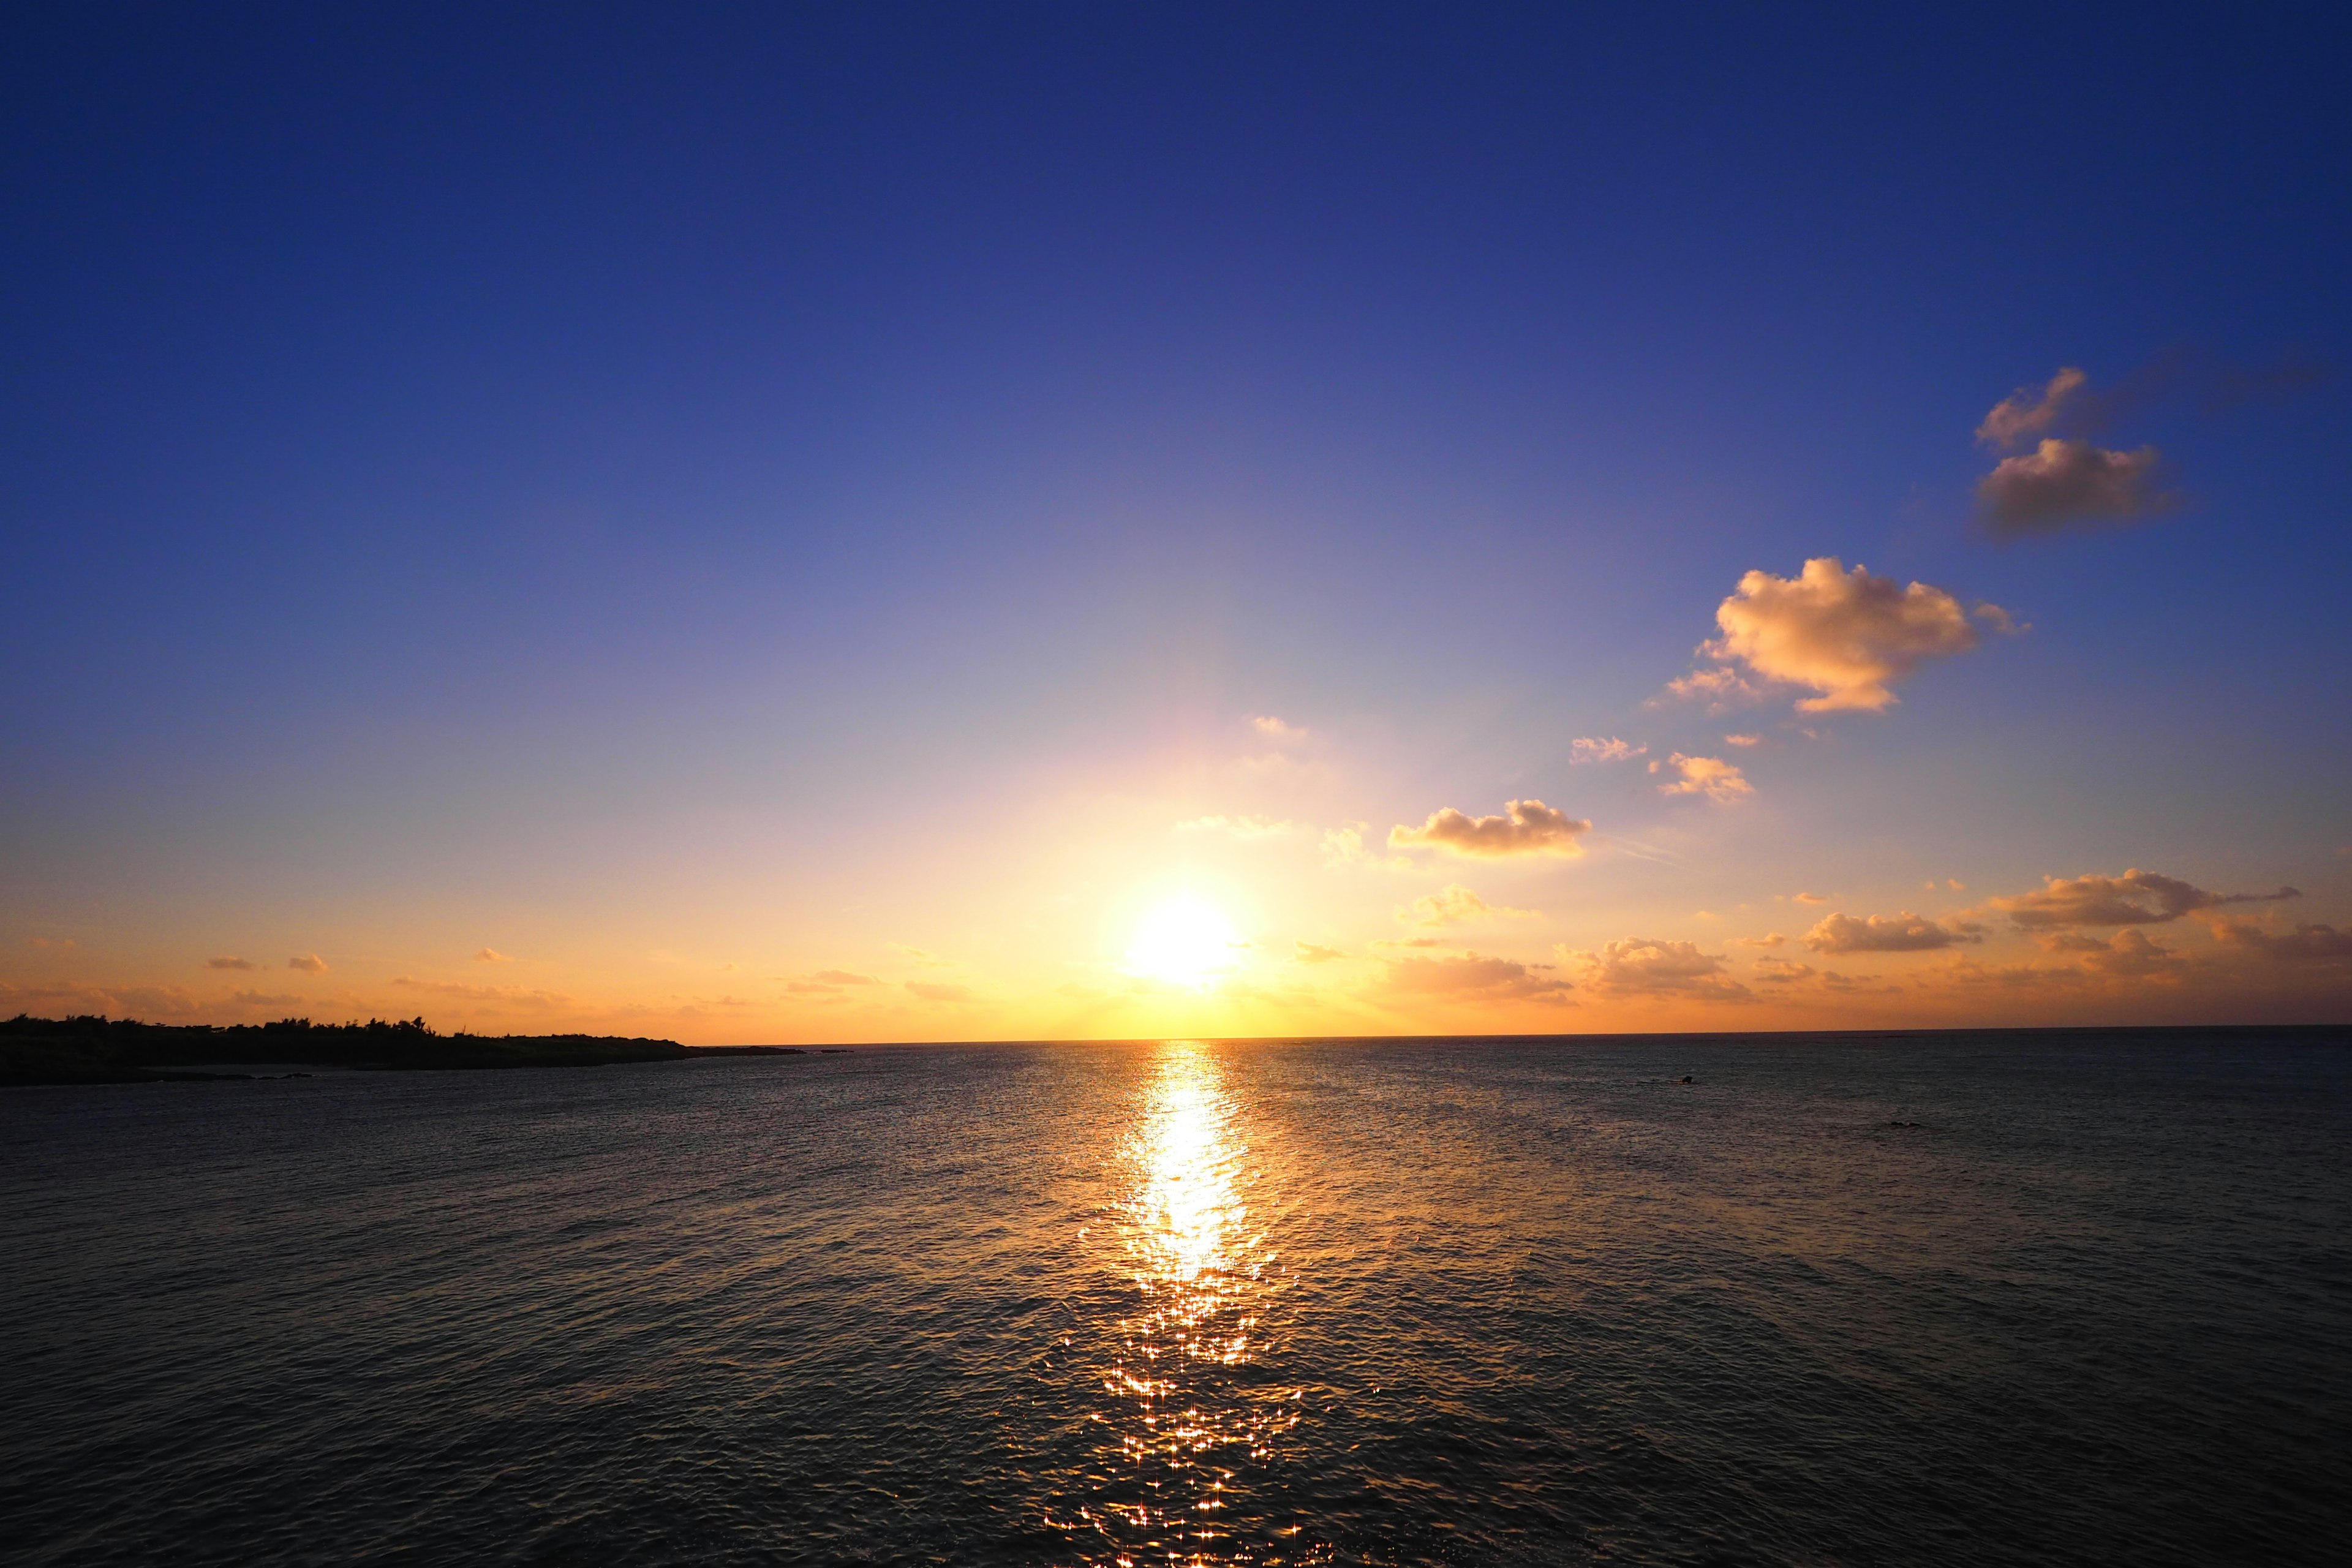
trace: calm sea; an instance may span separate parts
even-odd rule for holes
[[[0,1555],[14,1563],[2276,1563],[2344,1561],[2352,1457],[2352,1049],[2292,1038],[1958,1035],[1895,1039],[1200,1044],[919,1048],[569,1071],[366,1075],[0,1093]]]

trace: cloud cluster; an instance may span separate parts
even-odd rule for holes
[[[1979,930],[1962,923],[1948,927],[1907,910],[1893,917],[1874,915],[1863,920],[1835,912],[1817,923],[1803,938],[1806,947],[1822,953],[1883,952],[1930,951],[1983,940]]]
[[[1753,793],[1751,784],[1745,778],[1742,769],[1721,759],[1700,756],[1688,756],[1676,752],[1669,757],[1669,763],[1683,774],[1679,781],[1659,785],[1660,793],[1666,795],[1700,795],[1720,804],[1728,804]]]
[[[2214,921],[2212,931],[2217,941],[2230,947],[2287,962],[2324,962],[2352,959],[2352,930],[2341,930],[2326,924],[2298,924],[2291,933],[2274,934],[2249,922],[2225,920]]]
[[[1472,858],[1493,858],[1524,856],[1577,857],[1583,852],[1578,837],[1591,830],[1591,821],[1573,818],[1539,800],[1507,801],[1505,815],[1472,817],[1451,806],[1433,814],[1420,828],[1399,825],[1389,833],[1388,844],[1395,848],[1428,847]]]
[[[2014,534],[2051,531],[2074,521],[2100,520],[2120,521],[2146,516],[2161,509],[2169,499],[2158,489],[2158,454],[2152,446],[2128,451],[2105,448],[2083,437],[2053,433],[2087,386],[2087,377],[2080,368],[2063,367],[2042,389],[2021,388],[1991,408],[1976,432],[1979,444],[2005,455],[1976,488],[1985,519],[1997,532]]]
[[[1645,754],[1648,750],[1647,744],[1633,745],[1619,738],[1577,737],[1570,742],[1570,764],[1605,763],[1629,761]]]
[[[1528,919],[1537,917],[1540,911],[1493,905],[1467,887],[1455,882],[1438,893],[1415,899],[1409,908],[1398,910],[1398,918],[1423,927],[1433,928],[1490,917]]]
[[[1717,669],[1697,671],[1669,685],[1676,695],[1706,696],[1718,710],[1730,693],[1759,690],[1736,666],[1742,665],[1767,681],[1809,687],[1820,694],[1796,703],[1803,711],[1881,711],[1896,700],[1889,685],[1913,673],[1923,661],[1969,650],[1979,640],[1967,613],[1953,595],[1918,582],[1901,586],[1858,565],[1849,573],[1836,557],[1811,558],[1794,579],[1759,571],[1748,572],[1716,612],[1722,636],[1699,650],[1718,662]]]
[[[2284,887],[2271,894],[2216,894],[2179,879],[2131,868],[2119,879],[2090,874],[2074,879],[2047,878],[2043,888],[2026,894],[1990,900],[1992,907],[2006,912],[2016,926],[2025,930],[2085,926],[2130,925],[2168,922],[2194,911],[2223,905],[2279,900],[2300,897],[2298,889]]]
[[[1702,952],[1694,942],[1630,937],[1605,943],[1598,952],[1562,949],[1561,957],[1584,986],[1601,994],[1666,996],[1720,1001],[1750,1001],[1754,994],[1725,972],[1722,959]]]
[[[1506,959],[1482,956],[1473,952],[1456,957],[1385,959],[1384,988],[1399,995],[1483,1000],[1517,999],[1564,1000],[1572,986],[1542,972],[1547,966],[1532,966]]]

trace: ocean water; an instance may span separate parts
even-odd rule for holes
[[[2306,1038],[2086,1036],[986,1047],[540,1072],[398,1074],[0,1093],[0,1556],[13,1563],[2318,1563],[2344,1558],[2352,1439],[2352,1049]]]

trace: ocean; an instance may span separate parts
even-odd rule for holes
[[[941,1047],[549,1071],[392,1073],[0,1092],[0,1556],[15,1563],[2337,1563],[2352,1515],[2352,1046],[2311,1036],[2124,1032]]]

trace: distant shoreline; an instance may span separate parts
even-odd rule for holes
[[[243,1080],[299,1075],[238,1071],[234,1067],[267,1065],[360,1071],[487,1070],[583,1067],[688,1060],[698,1056],[759,1057],[812,1055],[811,1047],[768,1046],[689,1047],[670,1039],[572,1035],[498,1037],[438,1033],[420,1019],[320,1025],[302,1018],[255,1026],[172,1026],[93,1016],[45,1019],[21,1016],[0,1023],[0,1087]]]

